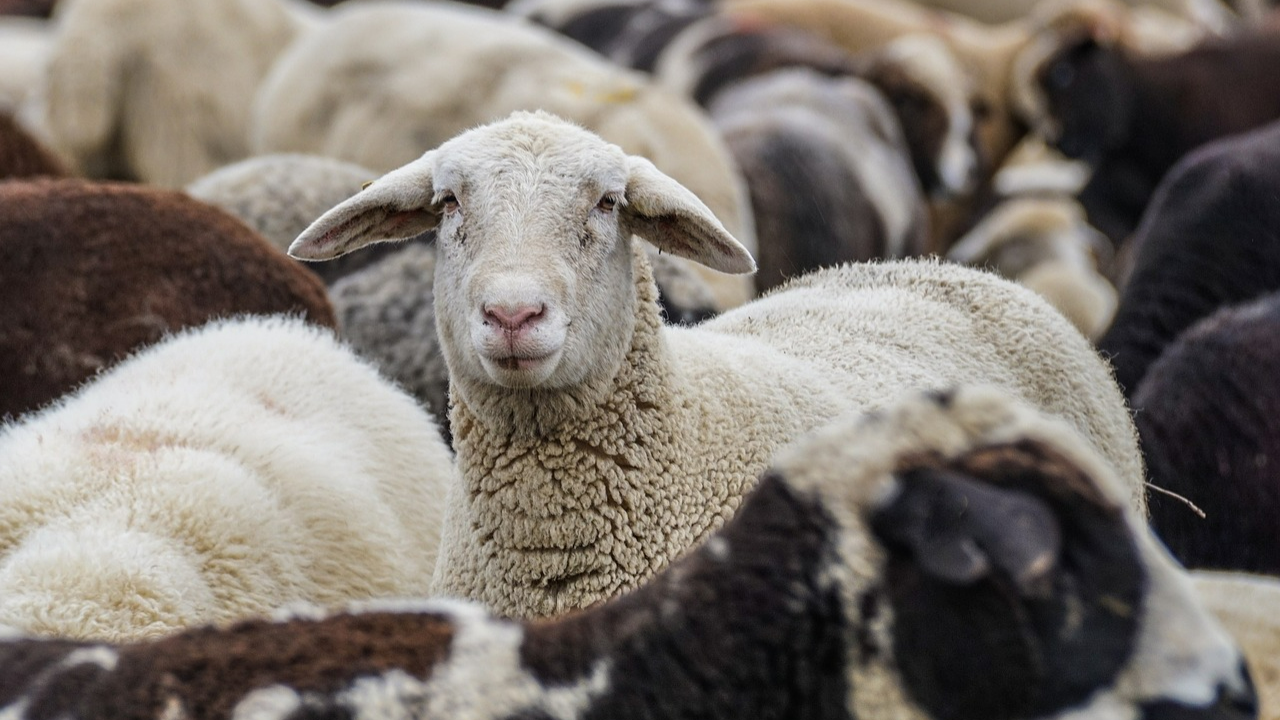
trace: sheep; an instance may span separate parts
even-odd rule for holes
[[[590,48],[622,66],[652,73],[660,56],[672,39],[690,25],[714,12],[712,4],[703,0],[555,0],[515,0],[504,7],[506,12],[549,28]]]
[[[910,164],[909,153],[893,112],[880,93],[867,83],[852,77],[832,78],[801,67],[770,72],[738,82],[716,95],[708,110],[747,178],[756,229],[760,234],[755,285],[760,293],[808,270],[846,262],[920,255],[926,248],[928,227],[923,194]]]
[[[1249,720],[1258,716],[1257,699],[1236,644],[1200,604],[1189,581],[1126,505],[1124,484],[1072,429],[984,387],[908,397],[880,415],[833,423],[778,457],[733,521],[709,541],[634,593],[567,618],[521,625],[457,600],[365,602],[338,613],[299,608],[224,628],[205,628],[146,644],[115,646],[32,639],[10,631],[0,641],[0,713],[11,720],[161,718],[709,718],[1010,719],[1205,718]]]
[[[184,190],[191,196],[227,211],[261,234],[283,253],[300,232],[329,208],[355,194],[364,184],[381,174],[355,164],[323,156],[285,153],[255,156],[220,168],[188,185]],[[339,280],[399,250],[395,247],[384,246],[348,256],[334,263],[305,264],[330,287]]]
[[[1191,575],[1198,597],[1243,647],[1261,702],[1259,720],[1280,720],[1280,625],[1277,621],[1275,609],[1280,606],[1280,578],[1239,573],[1195,571]]]
[[[450,374],[450,418],[462,481],[450,490],[435,582],[438,591],[483,602],[497,613],[518,617],[556,615],[633,588],[729,518],[777,448],[838,413],[878,406],[909,387],[965,381],[997,384],[1076,424],[1126,479],[1135,508],[1143,508],[1142,467],[1131,420],[1107,367],[1068,322],[1030,291],[981,271],[930,261],[851,265],[813,272],[754,302],[688,329],[662,326],[653,281],[636,234],[662,251],[706,263],[723,272],[748,272],[755,262],[696,196],[648,162],[549,112],[519,113],[461,134],[325,213],[289,249],[299,259],[321,261],[378,241],[437,228],[435,293],[439,340]]]
[[[1131,397],[1151,364],[1180,333],[1221,307],[1244,302],[1280,290],[1280,209],[1274,200],[1280,183],[1280,121],[1259,130],[1220,140],[1194,151],[1176,165],[1162,181],[1126,249],[1131,247],[1132,263],[1112,325],[1098,342],[1099,349],[1109,356],[1122,389]]]
[[[1019,111],[1036,132],[1069,157],[1084,159],[1094,170],[1080,196],[1091,222],[1120,245],[1135,229],[1157,185],[1181,157],[1205,143],[1265,125],[1280,118],[1280,43],[1273,34],[1251,33],[1205,42],[1182,53],[1151,56],[1135,52],[1095,32],[1063,41],[1051,32],[1051,39],[1031,47],[1018,59],[1015,85]]]
[[[693,104],[656,87],[639,73],[623,70],[543,27],[496,11],[452,3],[366,2],[335,8],[330,22],[321,30],[309,33],[285,51],[264,82],[255,102],[254,143],[257,152],[310,152],[334,156],[386,173],[468,127],[502,117],[514,110],[542,108],[580,121],[610,140],[646,157],[700,193],[719,218],[754,251],[755,244],[746,189],[728,151],[707,118]],[[739,305],[754,295],[751,279],[725,275],[691,264],[713,290],[719,310]]]
[[[1041,295],[1068,318],[1075,327],[1090,340],[1097,340],[1109,326],[1118,304],[1116,289],[1097,271],[1096,248],[1109,248],[1109,241],[1088,225],[1083,208],[1068,196],[1015,196],[1000,202],[968,233],[949,249],[947,258],[955,262],[988,267],[1003,276],[1017,281]]]
[[[0,14],[0,112],[17,113],[32,96],[40,81],[51,42],[51,27],[49,21],[26,17],[16,17]]]
[[[20,15],[46,18],[50,16],[55,5],[55,0],[0,0],[0,15]]]
[[[47,128],[54,149],[74,159],[81,173],[96,178],[135,180],[175,189],[229,162],[247,157],[249,111],[256,85],[301,26],[295,14],[279,0],[84,0],[68,0],[59,7],[53,42],[48,60],[41,126]]]
[[[48,409],[0,428],[0,493],[0,622],[42,636],[119,641],[160,637],[182,628],[264,614],[290,602],[307,601],[329,606],[353,600],[427,594],[441,525],[440,502],[453,477],[453,461],[431,418],[337,341],[332,332],[296,318],[247,316],[188,329],[137,353]],[[324,388],[316,388],[300,367],[324,376]]]
[[[37,177],[41,176],[54,177],[68,176],[69,172],[61,160],[45,147],[12,116],[0,110],[0,179]]]
[[[214,317],[245,313],[303,313],[310,321],[332,328],[336,322],[322,282],[229,215],[177,192],[132,185],[67,178],[5,181],[0,186],[0,305],[6,309],[0,315],[0,416],[16,416],[42,406],[139,347],[159,340],[165,332],[203,323]]]
[[[1179,560],[1189,566],[1280,574],[1280,482],[1271,463],[1280,457],[1280,424],[1275,417],[1280,394],[1273,395],[1280,347],[1276,340],[1280,325],[1280,294],[1272,294],[1250,303],[1222,309],[1183,332],[1151,366],[1132,397],[1141,444],[1153,484],[1187,498],[1205,514],[1198,517],[1182,501],[1158,496],[1151,504],[1151,524]]]
[[[932,34],[917,33],[899,37],[876,49],[855,55],[815,34],[746,16],[716,15],[693,24],[674,39],[659,58],[655,72],[659,82],[708,106],[720,90],[744,79],[783,67],[802,66],[827,75],[860,77],[876,86],[891,104],[907,140],[911,160],[926,193],[932,198],[943,199],[970,194],[983,170],[975,132],[977,125],[973,104],[974,85],[946,45]]]

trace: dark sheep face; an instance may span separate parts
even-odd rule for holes
[[[1049,138],[1053,145],[1068,157],[1096,163],[1109,151],[1120,145],[1128,134],[1131,102],[1121,68],[1121,61],[1114,50],[1106,48],[1090,38],[1068,47],[1044,63],[1036,75],[1036,83],[1044,94],[1048,115],[1055,120],[1057,127],[1056,137]]]

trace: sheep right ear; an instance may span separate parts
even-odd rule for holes
[[[660,250],[691,260],[723,273],[740,274],[755,272],[756,264],[749,252],[727,231],[711,211],[688,189],[656,168],[648,159],[632,155],[628,160],[629,175],[625,192],[624,216],[628,219],[635,234],[649,241]]]
[[[349,199],[330,209],[299,235],[288,249],[288,254],[296,259],[313,261],[333,259],[373,243],[411,238],[437,226],[441,215],[432,202],[433,193],[431,152],[421,158],[383,176]]]

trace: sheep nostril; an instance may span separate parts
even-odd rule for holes
[[[545,304],[537,305],[523,305],[509,306],[493,305],[484,307],[484,316],[487,324],[496,325],[507,331],[517,331],[534,323],[545,314]]]

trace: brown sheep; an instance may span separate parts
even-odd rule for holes
[[[230,215],[180,193],[139,186],[72,179],[41,179],[0,183],[0,326],[0,416],[14,416],[43,406],[132,351],[178,329],[199,325],[215,317],[252,313],[302,313],[313,322],[333,328],[337,324],[323,284]]]

